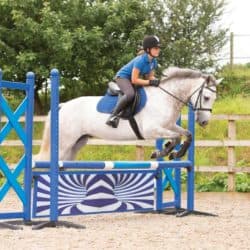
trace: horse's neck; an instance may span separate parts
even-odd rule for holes
[[[186,103],[187,103],[192,95],[202,84],[202,80],[201,78],[193,79],[187,78],[183,79],[179,78],[175,78],[165,81],[161,84],[161,87],[167,91],[168,93],[165,92],[161,89],[153,87],[149,88],[146,88],[147,94],[150,98],[150,100],[151,104],[155,106],[155,103],[156,105],[159,109],[159,106],[164,107],[168,107],[172,106],[173,108],[171,109],[173,113],[178,114]],[[176,97],[176,98],[169,96],[172,95]]]
[[[178,78],[174,79],[171,79],[168,81],[163,82],[162,87],[171,93],[185,102],[187,102],[195,91],[199,88],[201,87],[202,83],[203,82],[201,78],[196,78],[190,79],[191,78],[186,78],[180,79],[182,78]]]

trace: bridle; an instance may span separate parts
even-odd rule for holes
[[[194,91],[186,102],[181,99],[175,95],[163,88],[159,85],[158,88],[159,88],[164,92],[171,96],[185,105],[189,107],[190,105],[194,111],[207,111],[212,112],[212,109],[208,108],[202,108],[202,96],[204,89],[207,89],[211,91],[212,92],[216,93],[216,90],[213,89],[205,85],[208,83],[209,79],[209,77],[208,76],[199,88],[198,88]],[[198,90],[199,92],[194,106],[189,104],[192,97]],[[198,106],[199,104],[199,108]]]
[[[195,104],[193,108],[194,111],[208,111],[212,113],[212,109],[206,108],[202,108],[202,96],[204,89],[207,89],[211,91],[212,92],[216,93],[216,90],[214,90],[211,88],[207,86],[204,86],[207,84],[208,80],[207,78],[202,85],[197,91],[199,90],[198,96],[196,100]],[[189,98],[191,98],[196,91],[191,95],[191,97]],[[198,106],[199,103],[199,108]]]

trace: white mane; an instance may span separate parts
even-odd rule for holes
[[[209,81],[211,85],[216,85],[216,79],[211,75],[204,74],[200,71],[186,68],[170,67],[163,70],[161,80],[169,80],[173,78],[197,78],[204,77],[202,78],[207,79],[209,78]]]

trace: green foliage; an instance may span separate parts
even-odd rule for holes
[[[88,145],[86,146],[80,150],[77,156],[77,160],[83,159],[88,160],[104,160],[109,161],[110,159],[115,160],[122,160],[135,159],[136,155],[135,150],[135,146],[96,146]],[[153,147],[146,147],[145,150],[145,155],[149,156],[153,151]]]
[[[17,90],[1,89],[1,93],[2,95],[5,99],[9,105],[12,110],[16,110],[17,108],[21,103],[25,97],[25,93],[22,92],[24,91]]]
[[[221,173],[217,173],[219,174],[212,175],[196,174],[196,190],[200,192],[209,192],[213,191],[218,192],[226,191],[227,189],[227,178],[228,180],[227,174]],[[249,174],[239,173],[240,174],[236,174],[236,191],[241,192],[250,192],[250,176]]]
[[[6,179],[2,178],[2,175],[0,171],[0,186],[2,186],[5,180]]]
[[[19,184],[19,185],[23,185],[24,181],[24,177],[23,173],[22,173],[18,176],[17,181]],[[0,186],[4,185],[6,181],[6,179],[0,170]]]
[[[224,78],[224,79],[221,85],[220,83],[219,89],[220,97],[226,97],[231,99],[231,97],[237,98],[238,95],[242,95],[244,97],[249,97],[250,93],[250,69],[249,64],[245,64],[247,65],[234,65],[231,69],[230,65],[227,65],[222,68],[219,74],[219,76]],[[239,109],[241,106],[240,104]]]
[[[211,177],[212,176],[205,176],[202,174],[196,175],[196,182],[198,182],[196,186],[196,190],[200,192],[205,192],[214,191],[219,192],[226,191],[227,189],[227,176],[228,175],[219,173],[220,174],[216,174]]]
[[[240,173],[236,175],[236,191],[241,192],[250,192],[250,174],[246,174]]]
[[[205,147],[203,148],[198,148],[196,151],[196,165],[201,166],[217,166],[222,165],[220,166],[227,165],[227,155],[226,148],[220,147]]]
[[[218,93],[219,97],[214,104],[213,109],[213,113],[216,114],[250,114],[249,104],[250,100],[250,95],[246,95],[246,93],[242,92],[242,94],[238,95],[234,95],[234,90],[230,90],[230,91],[226,93],[218,89]],[[224,95],[224,97],[220,99],[221,95]],[[235,83],[237,86],[237,80]],[[224,80],[223,83],[224,85]]]
[[[116,71],[125,63],[134,57],[137,48],[145,34],[156,34],[161,37],[163,48],[160,60],[161,65],[169,65],[195,67],[203,69],[216,63],[214,59],[216,54],[225,43],[225,30],[218,28],[214,28],[221,16],[224,6],[224,0],[178,0],[172,1],[152,0],[140,1],[134,0],[110,1],[70,0],[66,1],[52,0],[45,1],[41,0],[21,0],[13,1],[1,0],[0,5],[0,66],[3,70],[6,79],[23,81],[28,70],[36,73],[36,93],[35,97],[37,112],[41,112],[46,106],[46,98],[41,100],[38,94],[48,82],[49,71],[55,66],[61,71],[61,100],[64,101],[82,95],[99,95],[104,93],[108,81],[113,78]]]
[[[214,120],[210,120],[208,125],[204,128],[199,126],[196,126],[196,139],[200,140],[200,139],[204,138],[213,140],[218,139],[223,139],[227,137],[227,121],[221,120],[223,121]],[[249,137],[250,139],[250,135],[249,133]]]

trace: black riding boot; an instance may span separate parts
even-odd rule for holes
[[[126,95],[123,95],[118,101],[113,111],[112,112],[112,113],[106,122],[106,124],[113,127],[113,128],[117,128],[119,123],[119,118],[120,120],[119,113],[127,106],[128,102],[127,97]]]

